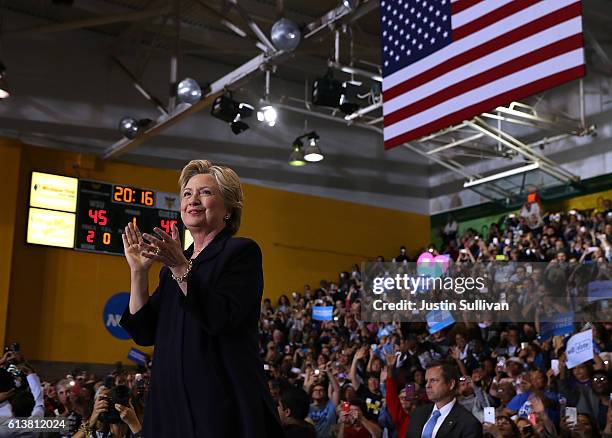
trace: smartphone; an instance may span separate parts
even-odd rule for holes
[[[522,430],[523,435],[528,437],[529,436],[533,435],[534,432],[533,427],[532,425],[528,425],[523,427]]]
[[[495,408],[493,407],[485,407],[484,410],[484,423],[496,424],[495,423]]]
[[[319,369],[315,369],[314,371],[314,375],[318,376],[320,374],[320,370]]]
[[[557,359],[552,359],[551,362],[551,368],[553,371],[554,375],[559,375],[559,360]]]
[[[529,422],[533,425],[536,425],[537,423],[537,414],[534,412],[532,412],[528,414],[528,418]]]
[[[268,364],[264,364],[263,367],[264,367],[264,371],[269,371],[270,367]]]
[[[344,401],[342,404],[342,411],[347,414],[349,413],[350,409],[350,405],[348,401]]]
[[[460,249],[459,253],[460,252],[462,254],[468,254],[468,250],[466,249]]]
[[[499,241],[497,237],[495,237],[492,239],[492,243],[497,246],[499,243]]]
[[[529,345],[529,343],[527,342],[521,342],[521,349],[527,349]]]
[[[577,408],[575,407],[566,407],[565,411],[566,421],[569,425],[575,425],[577,422]]]

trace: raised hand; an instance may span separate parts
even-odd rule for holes
[[[154,252],[143,253],[144,258],[145,257],[162,263],[171,269],[184,267],[189,263],[183,252],[178,229],[173,223],[171,235],[168,234],[161,229],[156,227],[154,231],[162,238],[160,239],[148,233],[142,234],[145,241],[149,242],[150,246],[157,248]]]
[[[122,237],[124,248],[124,253],[129,266],[132,271],[148,271],[153,263],[154,260],[143,255],[147,253],[153,254],[156,250],[154,247],[145,243],[141,233],[137,226],[131,222],[125,227]]]
[[[368,351],[368,347],[361,347],[355,354],[355,360],[359,360],[365,358],[369,350]]]
[[[120,404],[115,404],[115,408],[119,413],[119,415],[122,421],[129,426],[130,430],[134,433],[138,433],[141,429],[141,426],[134,409],[131,400],[129,402],[129,406],[124,406]]]

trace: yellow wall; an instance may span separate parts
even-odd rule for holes
[[[109,363],[125,359],[127,352],[135,344],[113,338],[103,326],[102,315],[103,306],[109,297],[117,292],[129,290],[129,274],[122,257],[87,253],[25,244],[26,219],[30,172],[34,170],[71,176],[76,176],[73,165],[80,162],[79,177],[175,192],[179,172],[98,160],[86,156],[16,144],[10,147],[0,145],[0,171],[10,176],[8,161],[14,162],[21,152],[20,174],[8,179],[7,193],[17,199],[9,200],[9,208],[0,214],[0,229],[13,238],[12,259],[0,261],[0,330],[5,319],[2,309],[8,270],[10,270],[10,292],[5,342],[19,341],[26,357],[36,360]],[[352,263],[365,261],[379,254],[387,256],[396,255],[399,244],[405,244],[411,253],[429,242],[429,217],[254,186],[245,184],[245,207],[240,235],[253,238],[261,245],[264,257],[265,295],[274,299],[283,293],[301,289],[305,283],[315,284],[320,278],[336,279],[340,270],[349,269]],[[0,248],[10,254],[11,242],[0,237]],[[155,284],[159,268],[151,272],[151,285]]]
[[[17,204],[17,188],[19,180],[19,173],[21,153],[21,148],[10,143],[0,140],[0,174],[5,184],[6,189],[2,199],[2,206],[0,209],[0,254],[3,254],[0,258],[0,340],[5,339],[6,322],[9,297],[14,235]]]
[[[576,197],[545,205],[545,209],[549,211],[567,211],[573,209],[579,210],[584,209],[586,210],[595,208],[596,209],[601,210],[603,200],[608,199],[612,199],[612,189],[609,190]]]

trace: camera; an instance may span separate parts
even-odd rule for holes
[[[100,397],[108,402],[108,407],[106,411],[101,413],[99,417],[100,421],[104,423],[115,424],[122,422],[118,412],[115,408],[115,404],[119,404],[125,406],[129,406],[130,396],[130,391],[128,387],[124,385],[117,385],[110,390],[108,396]]]
[[[5,346],[4,351],[4,353],[11,352],[19,352],[20,350],[20,344],[15,342],[15,343],[10,344],[9,346]]]

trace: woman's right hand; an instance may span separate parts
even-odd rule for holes
[[[106,399],[107,391],[101,390],[95,402],[93,410],[89,421],[89,425],[92,426],[95,424],[100,414],[107,411],[109,407],[109,403]]]
[[[132,271],[148,271],[154,262],[155,261],[142,255],[145,252],[154,253],[154,247],[144,242],[140,231],[136,225],[131,222],[125,227],[125,231],[122,235],[122,237],[124,248],[124,253],[129,266]]]

